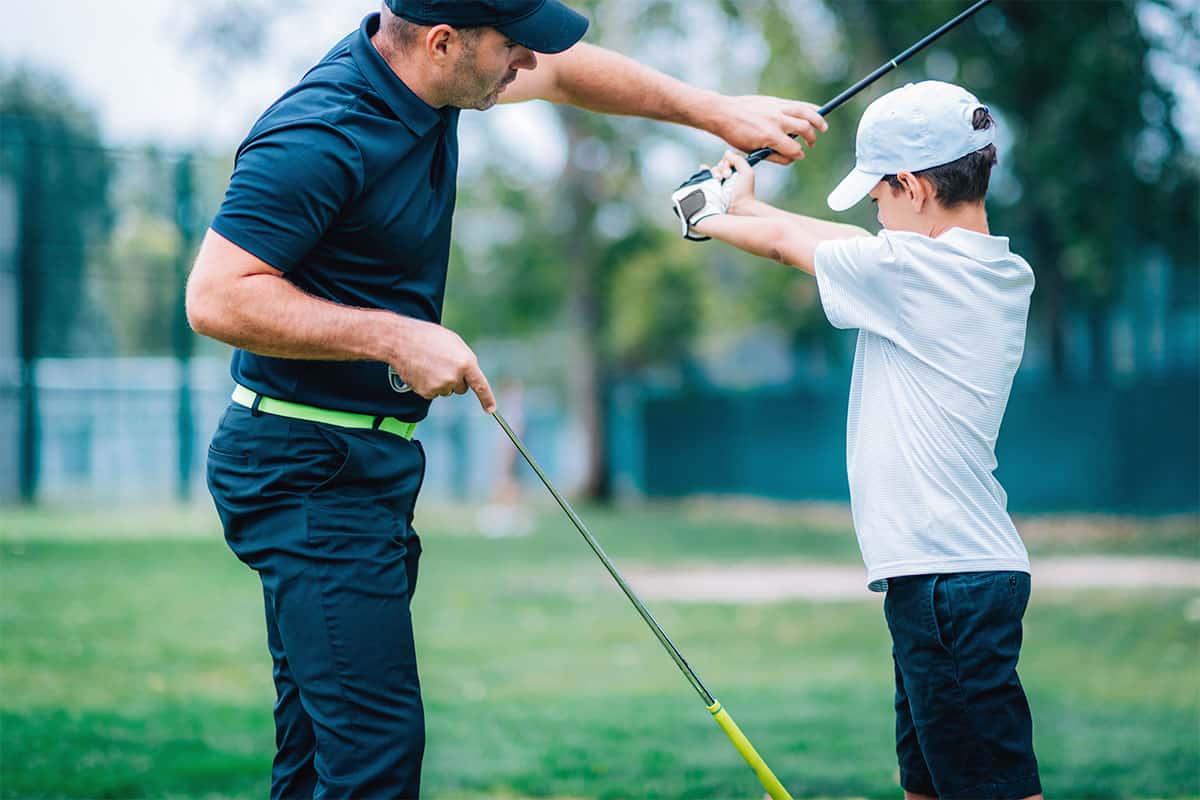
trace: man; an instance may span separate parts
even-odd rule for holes
[[[262,115],[240,147],[226,197],[201,248],[187,288],[188,317],[195,331],[236,345],[231,371],[238,387],[209,448],[209,484],[231,549],[261,576],[277,695],[272,797],[318,796],[417,797],[425,731],[409,611],[421,545],[410,523],[424,470],[424,453],[412,437],[432,398],[472,390],[487,413],[496,408],[492,392],[472,350],[440,321],[455,193],[459,109],[487,109],[499,100],[546,99],[604,112],[637,115],[690,125],[715,133],[737,148],[775,148],[783,162],[803,156],[794,134],[811,144],[824,124],[812,105],[762,97],[733,98],[695,89],[604,49],[578,44],[588,21],[555,0],[389,0]]]

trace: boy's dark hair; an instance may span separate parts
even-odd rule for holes
[[[934,189],[934,198],[945,208],[952,208],[968,203],[981,202],[987,194],[991,169],[997,162],[996,148],[992,143],[954,161],[914,173],[930,182]],[[994,126],[995,122],[987,107],[981,106],[974,111],[972,123],[975,130],[984,130]],[[883,176],[895,192],[903,187],[895,174]]]

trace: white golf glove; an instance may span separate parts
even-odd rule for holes
[[[673,211],[680,220],[682,237],[694,241],[707,241],[710,237],[697,234],[691,227],[703,219],[727,212],[729,201],[729,196],[721,181],[713,176],[698,183],[682,186],[673,193],[672,198]]]

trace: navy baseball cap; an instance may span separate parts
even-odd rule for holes
[[[398,16],[420,25],[446,24],[459,28],[492,27],[524,47],[539,53],[556,53],[566,50],[580,40],[588,28],[588,19],[557,0],[386,0],[387,7]]]

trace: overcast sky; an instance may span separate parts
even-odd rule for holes
[[[226,148],[236,144],[266,105],[285,90],[336,41],[354,28],[374,4],[371,0],[322,0],[285,20],[271,40],[264,58],[252,69],[237,69],[232,80],[206,69],[212,57],[197,51],[191,35],[203,3],[181,3],[176,0],[108,0],[57,6],[57,13],[49,14],[35,3],[7,3],[0,32],[0,58],[9,67],[15,62],[33,64],[64,77],[77,97],[97,112],[106,138],[117,145],[155,140],[168,146],[203,145]]]
[[[153,141],[169,149],[200,147],[228,151],[235,147],[261,112],[376,6],[373,0],[297,0],[305,7],[274,25],[262,58],[228,71],[211,69],[212,55],[199,52],[191,36],[204,1],[191,4],[170,0],[108,0],[73,4],[51,16],[31,3],[7,3],[0,31],[0,65],[32,64],[65,79],[76,99],[97,112],[105,140],[114,145],[139,145]],[[503,136],[525,144],[522,150],[536,153],[539,165],[554,172],[564,156],[542,109],[535,104],[523,104],[488,112]],[[464,151],[482,134],[478,119],[463,126]],[[537,148],[526,147],[531,139],[543,143]]]

